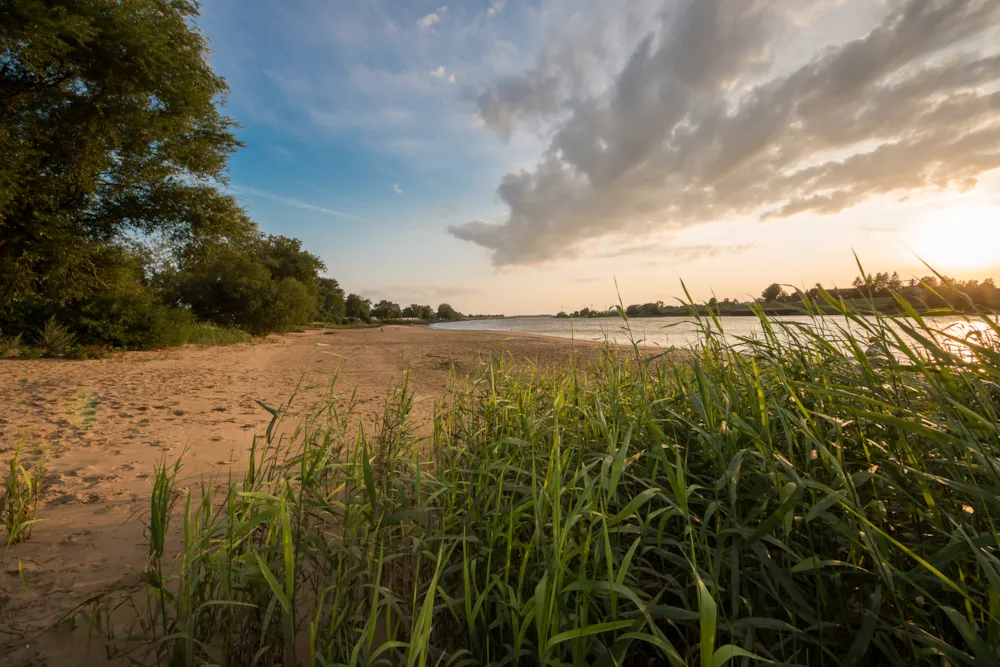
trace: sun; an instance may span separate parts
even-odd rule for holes
[[[912,244],[913,250],[925,261],[935,268],[945,269],[956,268],[973,268],[1000,265],[1000,206],[980,206],[971,207],[957,207],[948,211],[945,215],[927,221],[916,228]]]

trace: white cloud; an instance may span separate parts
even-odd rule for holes
[[[403,192],[402,188],[397,184],[393,184],[393,188],[394,192],[398,194],[402,194]]]
[[[503,11],[507,4],[507,0],[492,0],[491,4],[487,11],[489,16],[495,16]]]
[[[599,29],[570,31],[564,40],[548,44],[536,66],[522,75],[500,78],[477,96],[478,121],[505,140],[520,128],[537,128],[547,145],[532,167],[508,173],[497,192],[510,211],[501,223],[479,220],[448,228],[452,235],[492,250],[494,264],[530,264],[578,254],[609,235],[639,239],[668,227],[678,228],[749,215],[765,219],[810,213],[834,213],[883,194],[971,187],[981,175],[1000,166],[1000,48],[991,35],[1000,34],[1000,4],[995,0],[893,0],[875,26],[858,30],[861,36],[803,56],[798,62],[775,61],[776,45],[802,27],[801,5],[744,0],[658,0],[660,11],[648,34],[634,37],[628,58],[620,61],[609,55]],[[808,18],[822,28],[821,14],[811,13]],[[614,75],[595,91],[604,71]],[[868,0],[853,0],[852,10]]]
[[[426,15],[417,20],[417,24],[419,28],[423,30],[428,29],[440,22],[442,15],[448,10],[447,6],[440,6],[437,10]]]
[[[456,77],[454,73],[449,73],[443,65],[440,65],[429,73],[434,78],[444,79],[452,84],[456,83]]]

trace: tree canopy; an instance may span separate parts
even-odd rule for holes
[[[142,279],[134,258],[134,235],[163,234],[176,246],[188,246],[206,239],[250,232],[253,225],[232,197],[219,191],[214,183],[224,181],[228,158],[239,146],[232,119],[218,111],[227,91],[225,81],[211,70],[205,37],[193,27],[198,4],[182,0],[78,1],[51,3],[34,0],[12,0],[0,15],[0,156],[0,310],[9,312],[30,305],[63,305],[99,294],[134,292]]]

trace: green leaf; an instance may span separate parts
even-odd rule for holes
[[[702,667],[714,667],[714,648],[717,619],[717,605],[701,577],[696,574],[698,590],[700,629],[700,641],[701,663]]]
[[[261,572],[285,613],[291,613],[291,607],[289,599],[282,590],[276,578],[263,560],[258,552],[254,551],[253,554],[259,567]]]
[[[555,646],[563,642],[600,633],[617,631],[631,626],[634,622],[630,620],[623,620],[621,621],[607,622],[587,626],[560,633],[550,638],[546,645],[546,651],[550,650]]]
[[[767,663],[771,661],[734,645],[730,644],[721,647],[716,651],[711,661],[711,667],[722,667],[730,660],[737,657],[743,657]]]

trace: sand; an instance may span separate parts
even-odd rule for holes
[[[425,431],[432,418],[434,402],[448,390],[450,369],[463,376],[476,368],[479,353],[509,351],[515,359],[545,366],[564,362],[573,354],[595,357],[599,348],[591,344],[507,333],[441,331],[422,327],[389,327],[326,332],[314,331],[269,338],[250,344],[218,348],[189,347],[164,351],[121,353],[100,361],[2,360],[0,368],[0,481],[17,442],[22,439],[29,452],[45,446],[52,455],[39,519],[30,541],[12,547],[0,572],[0,666],[109,664],[96,646],[86,653],[86,631],[53,624],[92,597],[138,584],[137,570],[145,564],[144,518],[155,464],[164,459],[171,462],[184,452],[184,485],[190,487],[239,465],[255,434],[262,434],[271,417],[256,401],[277,408],[300,386],[291,413],[322,399],[332,375],[337,377],[335,392],[344,398],[356,391],[360,419],[374,422],[390,385],[408,370],[415,397],[413,421]]]

